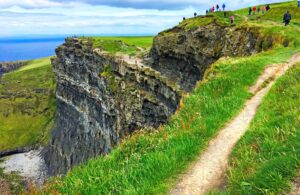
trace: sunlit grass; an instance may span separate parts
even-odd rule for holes
[[[279,80],[264,100],[250,128],[244,137],[240,141],[234,149],[230,162],[230,167],[228,173],[228,187],[227,194],[285,194],[290,191],[291,183],[296,176],[300,167],[300,133],[299,129],[300,119],[300,64],[298,64]]]

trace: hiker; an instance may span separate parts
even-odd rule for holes
[[[226,7],[225,3],[224,2],[222,6],[223,10],[224,12]]]
[[[266,6],[264,4],[262,7],[262,13],[263,15],[266,11]]]
[[[232,25],[233,25],[235,19],[233,15],[230,17],[231,26]]]
[[[286,14],[285,12],[283,19],[285,24],[285,26],[289,25],[290,22],[292,18],[290,13],[289,12],[288,10]]]
[[[186,20],[185,16],[184,18],[183,16],[183,21]]]
[[[300,7],[300,0],[298,0],[298,7]]]
[[[208,14],[208,10],[206,10],[206,16]]]
[[[220,8],[218,4],[216,6],[216,11],[219,11],[219,7]]]
[[[255,15],[257,8],[255,5],[252,9],[253,13],[253,15]]]
[[[271,9],[269,3],[266,7],[266,11],[269,11]]]
[[[253,8],[249,7],[249,17],[252,13],[252,9]]]
[[[194,17],[198,16],[197,15],[196,11],[194,14]]]
[[[213,5],[212,10],[213,13],[215,11],[215,7]]]
[[[257,13],[259,14],[260,13],[260,9],[261,9],[259,5],[257,8]]]

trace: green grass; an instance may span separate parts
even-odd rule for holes
[[[152,45],[153,41],[153,37],[151,36],[140,36],[142,37],[135,36],[137,37],[131,36],[133,37],[127,36],[129,37],[89,37],[88,39],[92,41],[93,43],[93,47],[96,48],[100,48],[108,52],[113,54],[120,53],[131,55],[137,55],[144,52],[144,50],[149,50]]]
[[[174,184],[179,175],[193,162],[206,147],[208,142],[218,131],[222,127],[241,110],[246,100],[251,96],[248,91],[249,86],[253,84],[262,72],[266,65],[285,61],[295,53],[295,48],[279,48],[249,57],[224,59],[218,61],[206,75],[205,80],[200,83],[190,95],[183,100],[180,111],[174,115],[166,125],[155,131],[148,131],[137,133],[126,140],[106,156],[91,160],[86,164],[75,168],[68,173],[66,177],[62,178],[56,178],[47,188],[48,192],[52,190],[68,194],[157,194],[166,193]]]
[[[26,66],[21,67],[20,69],[16,70],[16,72],[18,72],[34,69],[41,67],[49,66],[50,64],[50,58],[52,57],[45,57],[47,58],[42,58],[29,61],[26,65]]]
[[[240,141],[234,149],[230,162],[230,167],[228,173],[228,187],[227,194],[286,194],[290,189],[291,183],[295,178],[300,168],[300,133],[299,129],[300,119],[300,64],[298,64],[279,80],[271,90],[264,100],[258,112],[247,133]]]
[[[54,97],[54,88],[55,84],[54,80],[54,76],[49,58],[43,58],[45,59],[32,60],[29,64],[14,72],[6,74],[1,78],[0,91],[0,150],[7,150],[39,143],[46,143],[48,140],[50,131],[54,122],[54,114],[56,109],[56,105]]]

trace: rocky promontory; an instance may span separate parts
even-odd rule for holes
[[[256,28],[224,26],[213,22],[211,24],[194,28],[177,27],[161,33],[155,37],[153,47],[142,63],[125,61],[123,57],[112,55],[93,47],[92,42],[78,38],[70,38],[62,45],[56,49],[57,57],[52,60],[53,68],[56,75],[57,83],[56,95],[57,101],[57,116],[56,125],[49,145],[43,153],[51,175],[66,173],[72,166],[77,165],[99,155],[107,154],[121,139],[134,132],[147,127],[156,128],[167,122],[169,117],[178,109],[182,94],[189,92],[193,89],[197,81],[201,80],[206,70],[217,60],[223,56],[241,56],[250,55],[272,47],[273,43],[272,39],[259,33]]]

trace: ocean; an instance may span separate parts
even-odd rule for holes
[[[8,62],[20,60],[28,60],[40,58],[55,55],[55,48],[60,45],[64,42],[64,38],[62,37],[55,37],[53,38],[0,38],[0,62]]]

